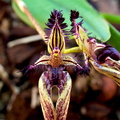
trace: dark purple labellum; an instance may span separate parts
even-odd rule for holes
[[[57,68],[53,68],[53,67],[48,65],[47,68],[48,66],[48,72],[47,73],[49,74],[46,75],[47,77],[50,81],[51,85],[57,85],[61,84],[61,81],[64,80],[64,76],[65,77],[63,73],[63,70],[66,68],[63,66],[62,65]]]
[[[109,57],[113,59],[118,61],[119,59],[120,61],[120,54],[114,47],[107,45],[105,48],[101,49],[97,55],[97,59],[100,63],[104,63],[106,58]]]

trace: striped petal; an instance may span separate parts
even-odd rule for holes
[[[56,120],[56,118],[54,106],[49,93],[48,94],[48,90],[46,86],[46,82],[45,82],[47,78],[45,74],[45,71],[41,76],[39,80],[38,86],[40,97],[40,101],[42,109],[42,110],[44,117],[45,120]]]
[[[56,105],[56,120],[66,120],[68,109],[70,100],[70,96],[72,84],[72,81],[69,74],[64,72],[65,75],[66,73],[65,79],[64,77],[65,82],[62,90],[59,95]],[[60,86],[59,89],[61,89]]]
[[[39,87],[40,101],[44,117],[45,120],[66,120],[67,113],[69,105],[71,89],[72,85],[72,81],[69,74],[67,73],[69,72],[63,71],[62,72],[62,68],[58,69],[54,68],[49,68],[49,70],[43,73],[40,78],[39,80],[38,89]],[[56,107],[54,107],[51,97],[52,95],[52,87],[54,87],[55,85],[58,89],[58,94],[59,92],[58,98],[56,103]],[[53,71],[50,70],[52,69]]]

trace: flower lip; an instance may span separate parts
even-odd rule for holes
[[[100,63],[104,63],[106,58],[109,57],[117,61],[120,60],[120,53],[113,47],[109,45],[106,45],[104,48],[100,49],[99,49],[96,51],[97,59]]]

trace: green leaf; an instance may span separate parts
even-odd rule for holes
[[[111,23],[118,24],[120,24],[120,15],[109,14],[105,13],[101,13],[101,14],[105,19]]]
[[[108,43],[114,47],[120,52],[120,32],[118,32],[110,23],[110,28],[111,36],[108,42]]]
[[[92,33],[89,35],[92,37],[96,37],[102,41],[105,42],[109,39],[111,35],[109,30],[109,26],[108,24],[103,18],[91,5],[86,2],[88,1],[82,0],[48,0],[43,0],[42,2],[39,0],[23,0],[30,11],[36,20],[42,28],[44,28],[46,27],[45,23],[46,23],[48,18],[49,18],[50,13],[53,9],[62,10],[63,10],[63,14],[66,19],[67,24],[69,25],[69,29],[71,28],[70,25],[71,24],[69,19],[70,13],[70,9],[79,11],[81,16],[83,17],[84,21],[83,27],[85,27],[86,28],[88,33]],[[32,25],[25,14],[20,11],[18,7],[14,2],[14,0],[13,1],[13,7],[16,12],[20,17],[22,19],[28,24],[32,26]]]
[[[87,1],[83,0],[70,0],[69,2],[66,0],[63,1],[65,2],[62,2],[58,0],[51,0],[53,1],[57,4],[62,5],[60,6],[64,7],[69,10],[71,9],[78,10],[83,18],[85,22],[84,22],[85,24],[83,25],[88,31],[89,32],[93,35],[90,36],[95,37],[96,37],[101,40],[105,42],[106,41],[110,38],[110,35],[108,23],[104,20],[101,16]],[[68,4],[65,4],[66,3]]]

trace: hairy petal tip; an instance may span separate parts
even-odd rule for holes
[[[74,10],[71,10],[70,21],[74,21],[73,20],[78,18],[79,16],[79,12]]]

